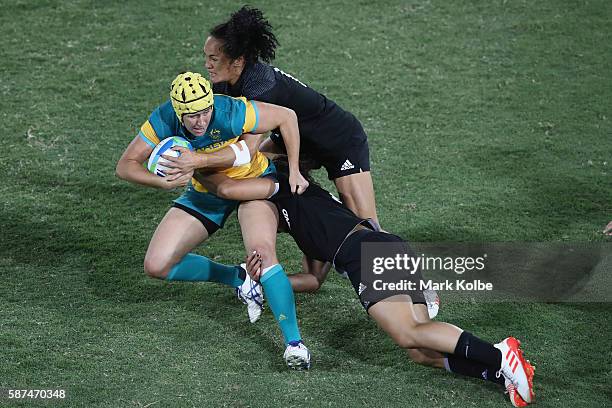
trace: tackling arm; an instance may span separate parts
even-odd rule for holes
[[[264,178],[233,179],[222,173],[205,173],[197,171],[194,175],[197,181],[201,183],[205,188],[216,195],[221,198],[239,201],[245,201],[263,199],[268,198],[276,192],[278,187],[272,178]]]
[[[314,293],[318,290],[326,278],[331,267],[331,263],[316,260],[309,258],[304,254],[302,261],[302,272],[290,275],[288,277],[291,283],[294,292],[305,292]]]
[[[257,102],[257,106],[259,111],[259,124],[257,130],[259,132],[266,132],[279,128],[284,142],[288,158],[289,168],[289,182],[292,192],[303,193],[309,185],[308,181],[302,176],[299,170],[299,160],[300,138],[297,117],[293,110],[280,106],[261,102]]]

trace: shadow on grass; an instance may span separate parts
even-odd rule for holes
[[[527,147],[495,146],[481,146],[465,151],[464,158],[470,166],[484,173],[483,180],[490,180],[502,190],[496,212],[500,218],[516,216],[521,224],[532,226],[526,231],[533,231],[523,240],[558,240],[566,236],[571,225],[577,222],[587,225],[596,223],[595,230],[603,228],[602,216],[610,209],[609,196],[605,191],[610,185],[599,184],[593,179],[589,168],[576,168],[572,170],[566,163],[567,172],[559,172],[559,166],[555,165],[560,159],[550,147],[543,146],[541,141],[536,141]],[[578,163],[582,160],[576,152],[574,156],[567,159]],[[557,153],[568,157],[569,152]]]

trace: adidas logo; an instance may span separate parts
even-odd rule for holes
[[[367,286],[362,283],[360,283],[359,286],[358,291],[358,295],[361,295],[363,291],[367,289]]]
[[[341,169],[339,170],[343,171],[351,169],[355,168],[354,167],[354,165],[347,159],[341,167]]]
[[[508,363],[510,367],[513,374],[515,373],[519,365],[519,359],[515,352],[514,353],[512,349],[509,349],[506,355],[506,359],[510,361]]]
[[[285,320],[288,318],[283,314],[281,313],[279,316],[278,321],[280,322]]]

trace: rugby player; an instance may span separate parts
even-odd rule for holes
[[[326,168],[329,179],[333,180],[343,202],[360,217],[371,219],[378,228],[374,191],[370,171],[369,148],[366,134],[359,120],[349,112],[343,109],[330,99],[311,88],[293,76],[269,64],[274,58],[278,43],[269,23],[258,9],[246,6],[231,15],[229,20],[214,27],[207,38],[204,47],[205,67],[209,74],[215,92],[235,96],[244,96],[248,99],[271,103],[292,109],[297,115],[301,141],[300,153],[316,158]],[[281,130],[276,128],[260,148],[261,151],[276,152],[285,148]]]
[[[298,274],[307,279],[310,273],[313,279],[324,279],[321,266],[330,261],[338,271],[346,272],[365,310],[394,341],[399,346],[406,349],[411,359],[420,364],[446,369],[450,372],[487,380],[504,386],[514,407],[522,407],[534,401],[533,382],[534,368],[523,356],[519,341],[513,337],[509,337],[494,345],[483,340],[451,324],[430,320],[423,292],[419,290],[404,290],[391,296],[373,291],[371,281],[361,273],[361,244],[367,242],[386,243],[402,247],[405,253],[411,255],[412,251],[399,236],[376,230],[368,220],[358,217],[339,201],[311,180],[309,186],[302,195],[291,194],[287,176],[287,164],[282,161],[275,161],[280,190],[266,201],[257,201],[258,205],[274,210],[277,228],[290,234],[306,257],[309,273]],[[241,181],[230,180],[224,175],[216,174],[198,178],[213,190],[227,183],[233,186],[233,192],[248,184]],[[261,277],[263,256],[250,252],[245,267],[255,281]],[[414,275],[406,274],[406,279],[417,281],[422,278],[419,271]],[[258,184],[272,183],[270,180],[259,180]],[[253,198],[261,198],[258,193],[254,191]],[[243,190],[239,193],[244,197],[247,191]]]
[[[217,197],[192,178],[195,169],[224,169],[221,173],[234,179],[265,177],[274,173],[274,167],[265,156],[255,151],[251,154],[245,142],[239,139],[248,133],[260,133],[280,128],[290,157],[291,167],[291,191],[301,193],[308,185],[297,165],[299,153],[299,131],[295,115],[290,109],[261,102],[213,94],[210,83],[198,73],[188,72],[178,75],[172,83],[169,100],[156,108],[118,160],[116,171],[117,176],[130,182],[152,187],[171,189],[187,185],[186,190],[174,202],[157,228],[150,242],[144,261],[144,269],[149,276],[170,281],[213,281],[240,288],[244,298],[256,304],[256,312],[260,313],[261,293],[259,285],[252,282],[241,269],[216,263],[205,257],[190,252],[219,229],[237,206],[238,202]],[[259,212],[258,207],[247,204],[238,212],[246,251],[268,248],[263,277],[259,281],[266,291],[269,304],[284,336],[286,347],[284,357],[290,368],[308,368],[311,356],[302,341],[297,322],[293,290],[275,254],[276,228],[270,225],[273,220],[266,218],[269,214]],[[179,165],[172,156],[162,156],[172,162],[167,176],[163,178],[151,173],[143,166],[156,145],[162,140],[174,136],[181,136],[190,141],[196,152],[177,147],[183,159]],[[270,194],[274,191],[272,182]]]

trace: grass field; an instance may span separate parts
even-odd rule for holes
[[[269,310],[256,325],[248,325],[243,307],[227,288],[212,284],[167,283],[146,278],[141,267],[148,241],[175,194],[122,183],[113,175],[117,160],[151,110],[166,98],[170,82],[181,69],[203,70],[202,46],[208,29],[242,5],[238,2],[8,1],[0,0],[0,32],[3,40],[0,112],[3,134],[0,195],[0,388],[63,388],[69,394],[65,402],[0,400],[0,406],[137,407],[205,407],[320,406],[509,407],[510,403],[497,387],[415,365],[367,318],[348,283],[333,275],[316,295],[296,295],[301,328],[315,359],[310,372],[289,372],[283,364],[281,338]],[[251,3],[265,11],[281,42],[275,63],[333,99],[360,118],[369,136],[379,215],[383,227],[413,241],[556,241],[603,242],[602,228],[612,219],[612,3],[605,0],[569,1],[362,1],[314,0],[300,5],[271,0]],[[512,334],[522,339],[528,357],[537,364],[536,385],[537,407],[612,407],[612,305],[594,303],[445,303],[439,316],[493,342]],[[197,251],[221,262],[237,263],[244,254],[236,218]],[[278,236],[279,256],[289,271],[297,271],[301,255],[288,236]]]

